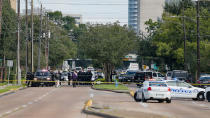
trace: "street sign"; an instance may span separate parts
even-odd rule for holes
[[[13,60],[7,60],[7,66],[9,67],[13,67]]]

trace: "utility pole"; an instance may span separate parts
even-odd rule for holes
[[[50,32],[48,28],[48,19],[49,21],[48,17],[48,13],[46,13],[46,25],[45,38],[46,39],[45,44],[45,53],[46,65],[46,69],[50,69],[48,68],[49,66],[49,44]]]
[[[196,80],[198,80],[200,76],[200,38],[199,23],[200,23],[199,18],[200,17],[199,12],[199,8],[200,10],[199,5],[199,0],[197,0],[196,3],[196,8],[197,22],[197,76]]]
[[[187,70],[186,57],[186,37],[187,39],[186,34],[185,20],[185,14],[184,13],[185,9],[184,4],[184,0],[182,0],[183,14],[182,13],[183,18],[182,16],[183,23],[183,27],[184,37],[184,70]]]
[[[42,34],[42,5],[41,3],[40,17],[40,27],[39,38],[39,42],[38,55],[38,64],[37,69],[40,69],[40,65],[41,51],[41,40],[43,35]]]
[[[18,2],[18,19],[17,17],[18,23],[18,27],[17,30],[18,28],[17,33],[17,75],[18,85],[21,85],[21,77],[20,62],[20,0],[16,1]]]
[[[2,12],[3,0],[0,0],[0,41],[1,39],[1,30],[2,24],[1,26],[2,22]],[[0,78],[0,81],[4,80],[3,79],[3,67],[1,70],[0,76],[1,74]],[[0,67],[2,66],[1,64]]]
[[[0,0],[0,39],[1,37],[1,30],[2,18],[2,10],[3,0]]]
[[[25,9],[26,7],[25,16],[25,21],[26,19],[25,24],[25,29],[26,27],[25,31],[26,45],[26,63],[25,61],[26,65],[25,64],[26,68],[25,66],[26,71],[26,75],[27,75],[28,69],[28,64],[29,66],[28,61],[28,57],[29,53],[28,48],[29,41],[28,34],[28,0],[25,0],[25,6],[26,4]]]
[[[33,0],[31,0],[31,71],[33,74],[34,70],[34,62],[33,55],[34,57],[33,52],[33,37],[34,39],[33,34],[34,36],[33,25],[34,25],[33,22]]]

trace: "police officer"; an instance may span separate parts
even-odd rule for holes
[[[76,86],[77,82],[76,84],[78,77],[77,72],[75,70],[72,74],[73,83],[73,87],[77,87]]]

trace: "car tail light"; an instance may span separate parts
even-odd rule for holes
[[[153,89],[150,87],[149,86],[147,90],[150,91]]]
[[[169,93],[171,90],[169,87],[168,89]]]

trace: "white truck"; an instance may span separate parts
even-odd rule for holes
[[[139,70],[139,64],[137,63],[130,63],[130,64],[127,70],[128,71],[132,70],[133,72],[135,70]]]
[[[209,103],[210,101],[210,87],[207,87],[205,90],[205,97]]]

